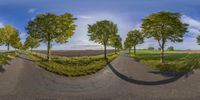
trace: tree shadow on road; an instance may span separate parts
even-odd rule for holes
[[[3,65],[0,65],[0,73],[1,73],[5,72],[5,68],[4,70]]]
[[[170,73],[166,74],[169,76],[170,75],[170,78],[165,79],[163,80],[151,81],[139,80],[131,78],[125,75],[124,75],[116,70],[109,62],[108,64],[109,68],[111,69],[113,73],[119,77],[121,79],[130,83],[136,84],[139,85],[161,85],[170,83],[175,81],[179,79],[185,75],[187,75],[188,72],[184,72],[176,73],[172,75],[168,74]],[[163,74],[161,72],[158,74]]]
[[[10,62],[11,58],[7,59],[5,59],[7,60],[3,62],[0,66],[0,73],[2,73],[6,71],[4,67],[3,69],[3,66],[10,65]]]

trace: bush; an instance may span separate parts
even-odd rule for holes
[[[166,49],[169,51],[174,51],[174,47],[172,46],[171,46]]]
[[[148,50],[154,50],[154,47],[149,47]]]

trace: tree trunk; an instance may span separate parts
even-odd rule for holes
[[[164,61],[164,47],[161,47],[161,55],[160,62],[163,63]]]
[[[115,48],[115,55],[116,53],[116,46]]]
[[[107,59],[107,53],[106,48],[106,44],[104,44],[104,58]]]
[[[52,60],[51,59],[51,43],[52,42],[48,41],[47,54],[48,52],[47,57],[48,61]]]
[[[131,47],[130,49],[129,47],[129,55],[130,53]]]
[[[33,49],[34,48],[31,48],[31,53]]]
[[[7,43],[7,48],[8,52],[10,49],[10,45],[11,44]]]
[[[134,46],[134,55],[136,55],[136,46]]]

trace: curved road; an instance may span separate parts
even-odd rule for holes
[[[27,59],[25,55],[20,55],[19,57],[15,58],[8,64],[4,66],[0,66],[0,100],[170,100],[200,100],[200,70],[195,70],[194,72],[184,73],[178,73],[174,74],[170,73],[162,73],[156,70],[151,69],[135,61],[123,52],[122,52],[118,58],[117,58],[110,64],[102,70],[95,74],[87,76],[75,78],[63,77],[65,76],[59,76],[44,70],[36,65],[31,61]]]

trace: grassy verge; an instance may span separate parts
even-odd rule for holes
[[[162,71],[172,72],[176,72],[189,71],[200,67],[200,53],[190,53],[178,51],[167,51],[165,52],[164,63],[160,63],[160,51],[140,50],[138,50],[137,53],[137,55],[133,55],[133,51],[131,51],[131,56],[135,58],[138,61],[144,64],[153,68],[158,69]]]
[[[7,64],[10,60],[18,55],[18,53],[14,52],[8,52],[10,53],[6,52],[0,52],[0,65]]]
[[[60,75],[76,77],[74,76],[83,76],[91,74],[96,72],[105,67],[107,63],[104,59],[104,57],[103,55],[93,56],[74,57],[66,57],[56,56],[52,56],[52,61],[50,62],[47,61],[45,56],[39,55],[35,53],[30,53],[26,54],[28,55],[30,59],[35,60],[35,63],[39,65],[41,67],[51,72],[53,72]],[[114,54],[116,53],[111,53],[106,57],[108,57],[108,61],[110,62],[116,58],[119,54],[120,53]]]

